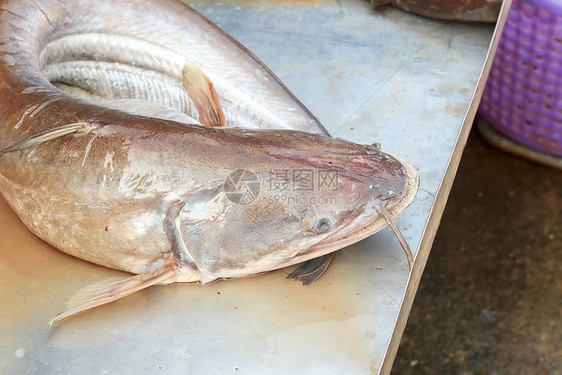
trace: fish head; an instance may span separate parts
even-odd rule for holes
[[[389,225],[413,201],[419,186],[419,178],[416,170],[410,163],[390,153],[381,150],[379,144],[367,145],[359,145],[339,140],[333,140],[331,148],[327,147],[316,154],[312,153],[304,159],[304,163],[317,172],[319,179],[317,189],[314,190],[312,199],[303,201],[309,203],[297,211],[299,215],[301,232],[294,236],[296,247],[301,249],[292,261],[308,260],[345,247],[371,235]],[[326,173],[337,181],[337,185],[322,186],[322,173]]]
[[[386,210],[397,216],[405,206],[403,200],[412,184],[408,169],[401,160],[383,151],[376,145],[359,145],[346,141],[310,134],[298,134],[296,141],[285,133],[282,144],[255,139],[252,146],[262,152],[255,162],[239,161],[244,167],[230,172],[225,178],[222,190],[211,199],[182,211],[183,237],[196,263],[208,273],[220,277],[236,277],[260,273],[317,257],[339,249],[369,236],[387,225],[381,210]]]

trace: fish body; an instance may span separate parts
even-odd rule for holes
[[[202,282],[253,275],[321,257],[377,232],[388,224],[399,234],[392,221],[413,201],[420,181],[414,168],[405,161],[380,149],[379,145],[360,145],[329,137],[323,127],[254,56],[192,9],[173,0],[85,1],[0,1],[0,170],[0,191],[27,227],[39,237],[64,252],[94,263],[138,274],[122,282],[83,295],[78,304],[54,320],[54,325],[77,313],[124,296],[156,283]],[[144,106],[145,116],[133,113]],[[146,110],[148,101],[159,108]]]

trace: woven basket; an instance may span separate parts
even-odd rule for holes
[[[481,102],[479,113],[494,129],[515,141],[533,149],[552,155],[562,156],[562,0],[514,0],[511,7]]]

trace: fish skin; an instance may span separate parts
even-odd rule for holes
[[[188,247],[197,251],[207,281],[219,278],[239,277],[262,272],[307,260],[324,254],[299,256],[299,252],[320,241],[323,236],[308,237],[304,236],[285,249],[277,248],[281,239],[289,243],[293,232],[309,234],[314,219],[337,214],[332,223],[346,222],[346,218],[363,214],[363,207],[392,190],[395,195],[389,200],[388,209],[398,204],[407,184],[406,172],[399,161],[376,149],[318,135],[293,131],[274,131],[206,128],[131,116],[124,118],[118,113],[106,112],[100,115],[95,107],[88,119],[97,126],[93,130],[44,143],[31,151],[6,153],[0,160],[2,192],[22,220],[31,231],[62,251],[98,264],[135,273],[146,272],[148,259],[160,258],[174,250],[162,225],[171,205],[178,201],[187,202],[187,209],[181,212],[183,237]],[[268,204],[278,192],[265,190],[252,205],[239,205],[232,203],[220,192],[227,177],[234,169],[250,170],[266,182],[271,170],[319,170],[328,169],[338,172],[340,186],[337,191],[323,193],[326,200],[333,195],[339,204],[329,207],[305,207],[313,217],[302,215],[303,205],[285,207]],[[277,233],[269,229],[264,233],[263,228],[281,219],[280,214],[309,223],[306,228],[295,222]],[[212,214],[223,214],[225,223],[240,217],[252,218],[252,222],[232,221],[221,233]],[[289,191],[286,198],[311,197],[318,192]],[[265,247],[270,252],[259,259],[252,258]],[[221,238],[234,238],[239,240],[220,245]],[[368,189],[379,181],[381,188]],[[89,155],[83,153],[90,143]],[[218,247],[205,248],[213,243]],[[269,256],[278,260],[269,262]],[[175,160],[186,161],[178,165]]]
[[[325,255],[373,234],[387,225],[379,210],[385,208],[394,219],[413,201],[419,185],[417,173],[409,163],[376,147],[330,138],[319,123],[260,62],[207,20],[188,7],[175,1],[95,1],[64,1],[42,1],[40,9],[35,2],[0,1],[0,151],[0,191],[31,232],[62,251],[100,265],[144,275],[153,274],[168,282],[208,282],[218,279],[242,277],[276,269]],[[227,127],[213,128],[130,114],[73,97],[53,86],[41,73],[51,64],[71,59],[99,58],[95,48],[65,55],[65,43],[73,45],[81,32],[87,34],[84,43],[108,39],[98,35],[111,30],[162,50],[159,40],[166,40],[161,25],[178,29],[165,48],[172,51],[155,63],[158,55],[139,61],[134,68],[154,69],[181,85],[182,57],[173,51],[191,49],[190,62],[200,67],[213,83],[226,116]],[[253,172],[264,186],[272,170],[337,172],[337,189],[317,191],[291,190],[284,192],[286,199],[306,203],[286,204],[279,202],[279,192],[262,188],[254,201],[245,205],[233,203],[224,192],[225,180],[238,168]],[[312,233],[313,223],[320,218],[329,218],[333,228],[324,234]],[[54,138],[49,131],[83,123],[79,131]],[[134,48],[113,55],[120,65],[126,64],[125,57],[140,58]],[[143,13],[152,15],[142,30],[134,29]],[[67,37],[58,56],[48,46]],[[190,32],[203,40],[204,48],[185,37]],[[320,195],[331,204],[310,203]],[[220,47],[219,57],[207,52]],[[167,273],[153,273],[160,266]],[[154,8],[159,10],[153,24]],[[121,17],[108,17],[118,11]]]

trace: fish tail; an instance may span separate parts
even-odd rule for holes
[[[68,302],[69,309],[57,315],[54,319],[50,321],[49,326],[58,326],[68,319],[76,315],[93,308],[115,301],[138,291],[159,283],[168,284],[175,282],[178,274],[178,265],[174,262],[170,262],[150,271],[119,281],[103,285],[96,285],[86,288],[81,291]]]

